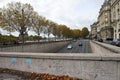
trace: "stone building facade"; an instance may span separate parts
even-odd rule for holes
[[[113,31],[112,33],[113,29],[111,26],[111,15],[110,8],[110,4],[108,0],[105,0],[105,1],[102,6],[99,13],[98,20],[98,24],[97,28],[98,26],[97,32],[98,30],[98,38],[107,39],[108,38],[112,38],[113,33],[112,35]]]
[[[109,0],[111,7],[111,26],[113,27],[113,31],[114,35],[113,34],[114,39],[120,39],[120,0]]]
[[[91,27],[91,35],[92,39],[97,39],[97,26],[98,22],[96,22],[92,24]]]
[[[120,39],[120,0],[105,0],[100,10],[98,18],[97,32],[98,38],[107,39],[107,38]]]

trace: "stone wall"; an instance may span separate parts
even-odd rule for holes
[[[102,54],[107,53],[115,53],[113,54],[117,53],[115,54],[120,54],[120,47],[113,45],[109,44],[96,41],[90,41],[90,43],[93,53],[104,53]]]
[[[107,53],[105,54],[116,53],[112,51],[111,50],[106,48],[102,46],[102,43],[101,45],[97,43],[100,43],[95,41],[90,41],[90,45],[92,50],[92,53],[102,54]]]
[[[120,80],[120,55],[118,54],[66,54],[52,54],[42,53],[44,54],[36,53],[30,53],[32,54],[26,53],[27,54],[21,53],[0,53],[0,68],[6,68],[19,70],[33,72],[42,73],[46,73],[58,75],[69,75],[69,76],[81,78],[85,80]]]
[[[32,44],[21,46],[8,47],[4,48],[0,48],[0,52],[28,52],[33,53],[31,52],[44,53],[52,53],[57,51],[69,43],[69,41],[64,41],[62,42],[58,42],[44,43]]]

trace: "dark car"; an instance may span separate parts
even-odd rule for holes
[[[116,43],[115,44],[115,45],[120,47],[120,39],[117,39]]]
[[[81,43],[80,41],[79,46],[82,46],[82,42]]]
[[[15,41],[14,44],[16,45],[20,44],[19,41]]]
[[[3,42],[3,45],[11,45],[11,42]]]
[[[116,45],[117,39],[114,39],[111,43],[112,45]]]
[[[103,39],[98,39],[99,42],[103,42]]]

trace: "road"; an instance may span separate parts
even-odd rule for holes
[[[72,49],[67,49],[67,46],[66,46],[59,51],[57,52],[60,53],[91,53],[92,52],[91,49],[89,42],[89,40],[79,40],[75,41],[71,41],[70,45],[71,43],[73,47]],[[82,42],[82,46],[78,46],[78,45],[81,41]]]

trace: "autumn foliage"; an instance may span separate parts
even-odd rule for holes
[[[6,74],[16,75],[21,77],[22,79],[22,80],[81,80],[83,79],[79,79],[74,77],[64,76],[60,76],[47,74],[41,73],[27,72],[15,70],[3,68],[0,68],[0,73],[3,74],[5,73]],[[17,79],[17,80],[21,80],[21,79]]]

